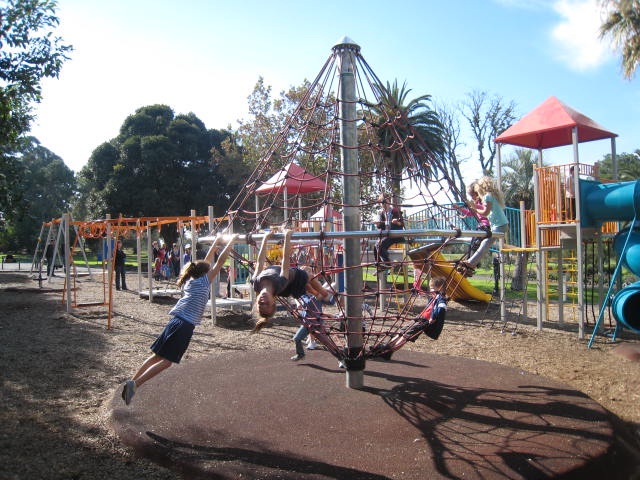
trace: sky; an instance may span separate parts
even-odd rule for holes
[[[125,118],[143,105],[168,104],[176,114],[193,112],[211,129],[235,128],[239,119],[248,119],[247,98],[261,75],[276,94],[316,76],[331,53],[331,48],[346,35],[357,43],[367,63],[382,81],[406,82],[413,98],[429,93],[435,102],[452,105],[463,101],[470,91],[483,91],[515,103],[519,119],[552,95],[618,135],[615,146],[618,154],[640,148],[640,82],[623,80],[617,53],[597,36],[602,17],[595,0],[413,0],[394,2],[371,0],[327,0],[320,2],[277,0],[187,0],[183,2],[160,0],[59,0],[57,14],[61,22],[56,33],[75,48],[58,78],[43,81],[43,99],[37,107],[31,133],[77,172],[85,165],[95,148],[116,136]],[[580,144],[580,162],[593,164],[612,150],[609,139]],[[552,165],[573,162],[571,146],[545,151],[545,161]],[[470,141],[465,150],[468,176],[478,176]]]

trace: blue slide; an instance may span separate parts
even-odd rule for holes
[[[611,294],[613,284],[623,265],[636,276],[640,276],[640,180],[628,182],[605,184],[580,179],[581,195],[581,223],[583,227],[597,226],[603,222],[614,221],[632,221],[631,225],[618,233],[614,239],[614,246],[619,260],[606,298]],[[640,281],[619,290],[615,296],[611,304],[614,317],[620,323],[630,329],[640,333]],[[598,324],[595,325],[594,336],[597,331]],[[599,323],[603,313],[602,311],[597,323]],[[593,336],[589,345],[594,341]]]

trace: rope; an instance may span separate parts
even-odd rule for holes
[[[309,220],[320,209],[342,211],[355,208],[361,212],[365,230],[377,206],[376,196],[381,193],[391,193],[399,208],[423,209],[424,217],[410,226],[417,229],[446,229],[460,232],[467,222],[450,206],[466,196],[458,189],[442,159],[433,154],[404,111],[390,104],[390,94],[359,52],[352,52],[357,100],[350,102],[339,101],[331,92],[340,88],[339,51],[333,51],[295,109],[279,130],[246,182],[247,186],[233,199],[227,212],[229,225],[241,226],[250,236],[265,228],[319,229],[322,234],[341,225],[326,221],[333,216],[325,212],[313,228]],[[414,267],[414,260],[404,255],[391,262],[390,284],[385,288],[366,286],[362,292],[331,292],[338,298],[331,315],[324,315],[324,327],[308,321],[306,313],[287,299],[278,299],[286,310],[320,337],[328,350],[339,358],[343,358],[348,334],[362,335],[364,347],[360,355],[375,356],[376,347],[412,324],[418,312],[416,301],[423,292],[420,288],[423,280],[431,276],[434,267],[452,267],[453,261],[443,265],[426,258],[412,282],[408,274]],[[335,282],[349,271],[341,261],[343,242],[321,238],[319,243],[298,243],[292,260],[295,265],[311,267],[317,279],[328,277]],[[345,104],[354,105],[358,113],[356,118],[357,146],[345,145],[339,134]],[[370,241],[363,240],[358,269],[373,278],[382,266],[372,253]],[[346,298],[360,298],[363,303],[362,315],[356,318],[363,327],[356,332],[347,332]],[[359,203],[352,205],[345,204],[340,188],[347,177],[357,177],[361,194]],[[341,154],[343,149],[358,150],[359,170],[357,176],[343,173]],[[446,279],[448,291],[459,288],[462,277],[451,268]],[[417,244],[437,242],[441,244],[434,252],[440,253],[450,241],[442,242],[437,238],[414,239]],[[254,265],[237,255],[233,257],[253,272]],[[411,192],[403,192],[397,188],[404,183],[412,186]],[[227,224],[219,223],[212,233],[222,232]],[[395,302],[382,300],[389,296],[395,297]],[[388,237],[381,231],[378,240]]]

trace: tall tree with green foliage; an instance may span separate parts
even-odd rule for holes
[[[276,172],[287,163],[295,161],[312,175],[321,175],[327,170],[329,147],[334,140],[335,131],[326,127],[332,119],[335,99],[330,93],[317,90],[310,91],[311,85],[306,79],[300,86],[293,86],[272,98],[272,89],[260,76],[248,100],[249,118],[238,121],[239,126],[233,137],[233,142],[225,145],[226,151],[235,153],[243,163],[254,169],[266,160],[269,164],[265,171],[270,174]],[[340,197],[339,184],[331,185],[333,201],[339,201]],[[310,194],[302,202],[310,201],[314,194]]]
[[[472,91],[466,95],[466,99],[462,104],[461,113],[469,125],[476,143],[476,149],[478,156],[478,160],[482,169],[483,175],[493,176],[496,147],[493,140],[512,125],[516,121],[515,110],[516,106],[513,101],[507,103],[498,95],[490,96],[486,91]]]
[[[509,156],[503,163],[504,173],[502,179],[502,189],[506,205],[511,207],[518,208],[520,201],[525,201],[525,209],[533,209],[534,203],[534,169],[536,165],[536,160],[531,149],[518,148],[513,155]]]
[[[22,203],[26,206],[24,214],[7,220],[5,227],[0,232],[0,249],[16,250],[23,249],[32,250],[36,245],[37,239],[42,223],[61,216],[68,211],[73,198],[76,185],[73,171],[66,166],[61,158],[46,148],[34,137],[23,137],[19,142],[19,152],[16,157],[16,161],[20,169],[24,173],[22,183],[16,187],[21,190]]]
[[[605,8],[606,16],[601,26],[600,31],[601,38],[608,38],[612,40],[614,45],[621,53],[621,66],[623,75],[627,80],[631,80],[634,76],[640,62],[640,0],[601,0],[601,4]]]
[[[28,132],[32,117],[32,105],[41,100],[41,79],[49,77],[57,77],[63,64],[72,48],[62,44],[62,40],[53,33],[59,22],[55,14],[57,3],[53,0],[7,0],[0,5],[0,210],[9,220],[24,214],[26,205],[22,203],[21,190],[17,187],[24,183],[24,177],[17,161],[20,136]]]
[[[229,177],[224,167],[229,165],[222,144],[230,135],[228,131],[208,130],[200,119],[193,113],[177,115],[167,105],[153,105],[140,108],[124,120],[117,138],[96,147],[87,164],[79,174],[79,194],[74,211],[78,218],[103,218],[109,212],[114,218],[120,214],[129,217],[160,216],[187,216],[192,208],[204,214],[208,205],[213,205],[217,213],[222,214],[241,186],[241,178],[246,178],[248,170]],[[173,225],[162,229],[162,235],[167,242],[173,242],[178,235]]]
[[[622,182],[629,181],[634,181],[640,179],[640,149],[636,149],[633,153],[623,153],[616,156],[618,172],[617,173],[617,180]],[[607,154],[601,161],[596,162],[596,164],[599,168],[599,177],[603,179],[614,180],[613,164],[611,154]]]

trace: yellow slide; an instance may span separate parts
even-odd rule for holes
[[[453,300],[476,300],[484,302],[489,302],[492,296],[471,285],[469,281],[462,275],[455,270],[454,265],[443,256],[441,252],[436,250],[441,244],[431,244],[409,251],[408,256],[415,261],[423,260],[426,258],[433,262],[431,269],[431,276],[441,276],[451,280],[447,282],[447,288],[446,295]]]

